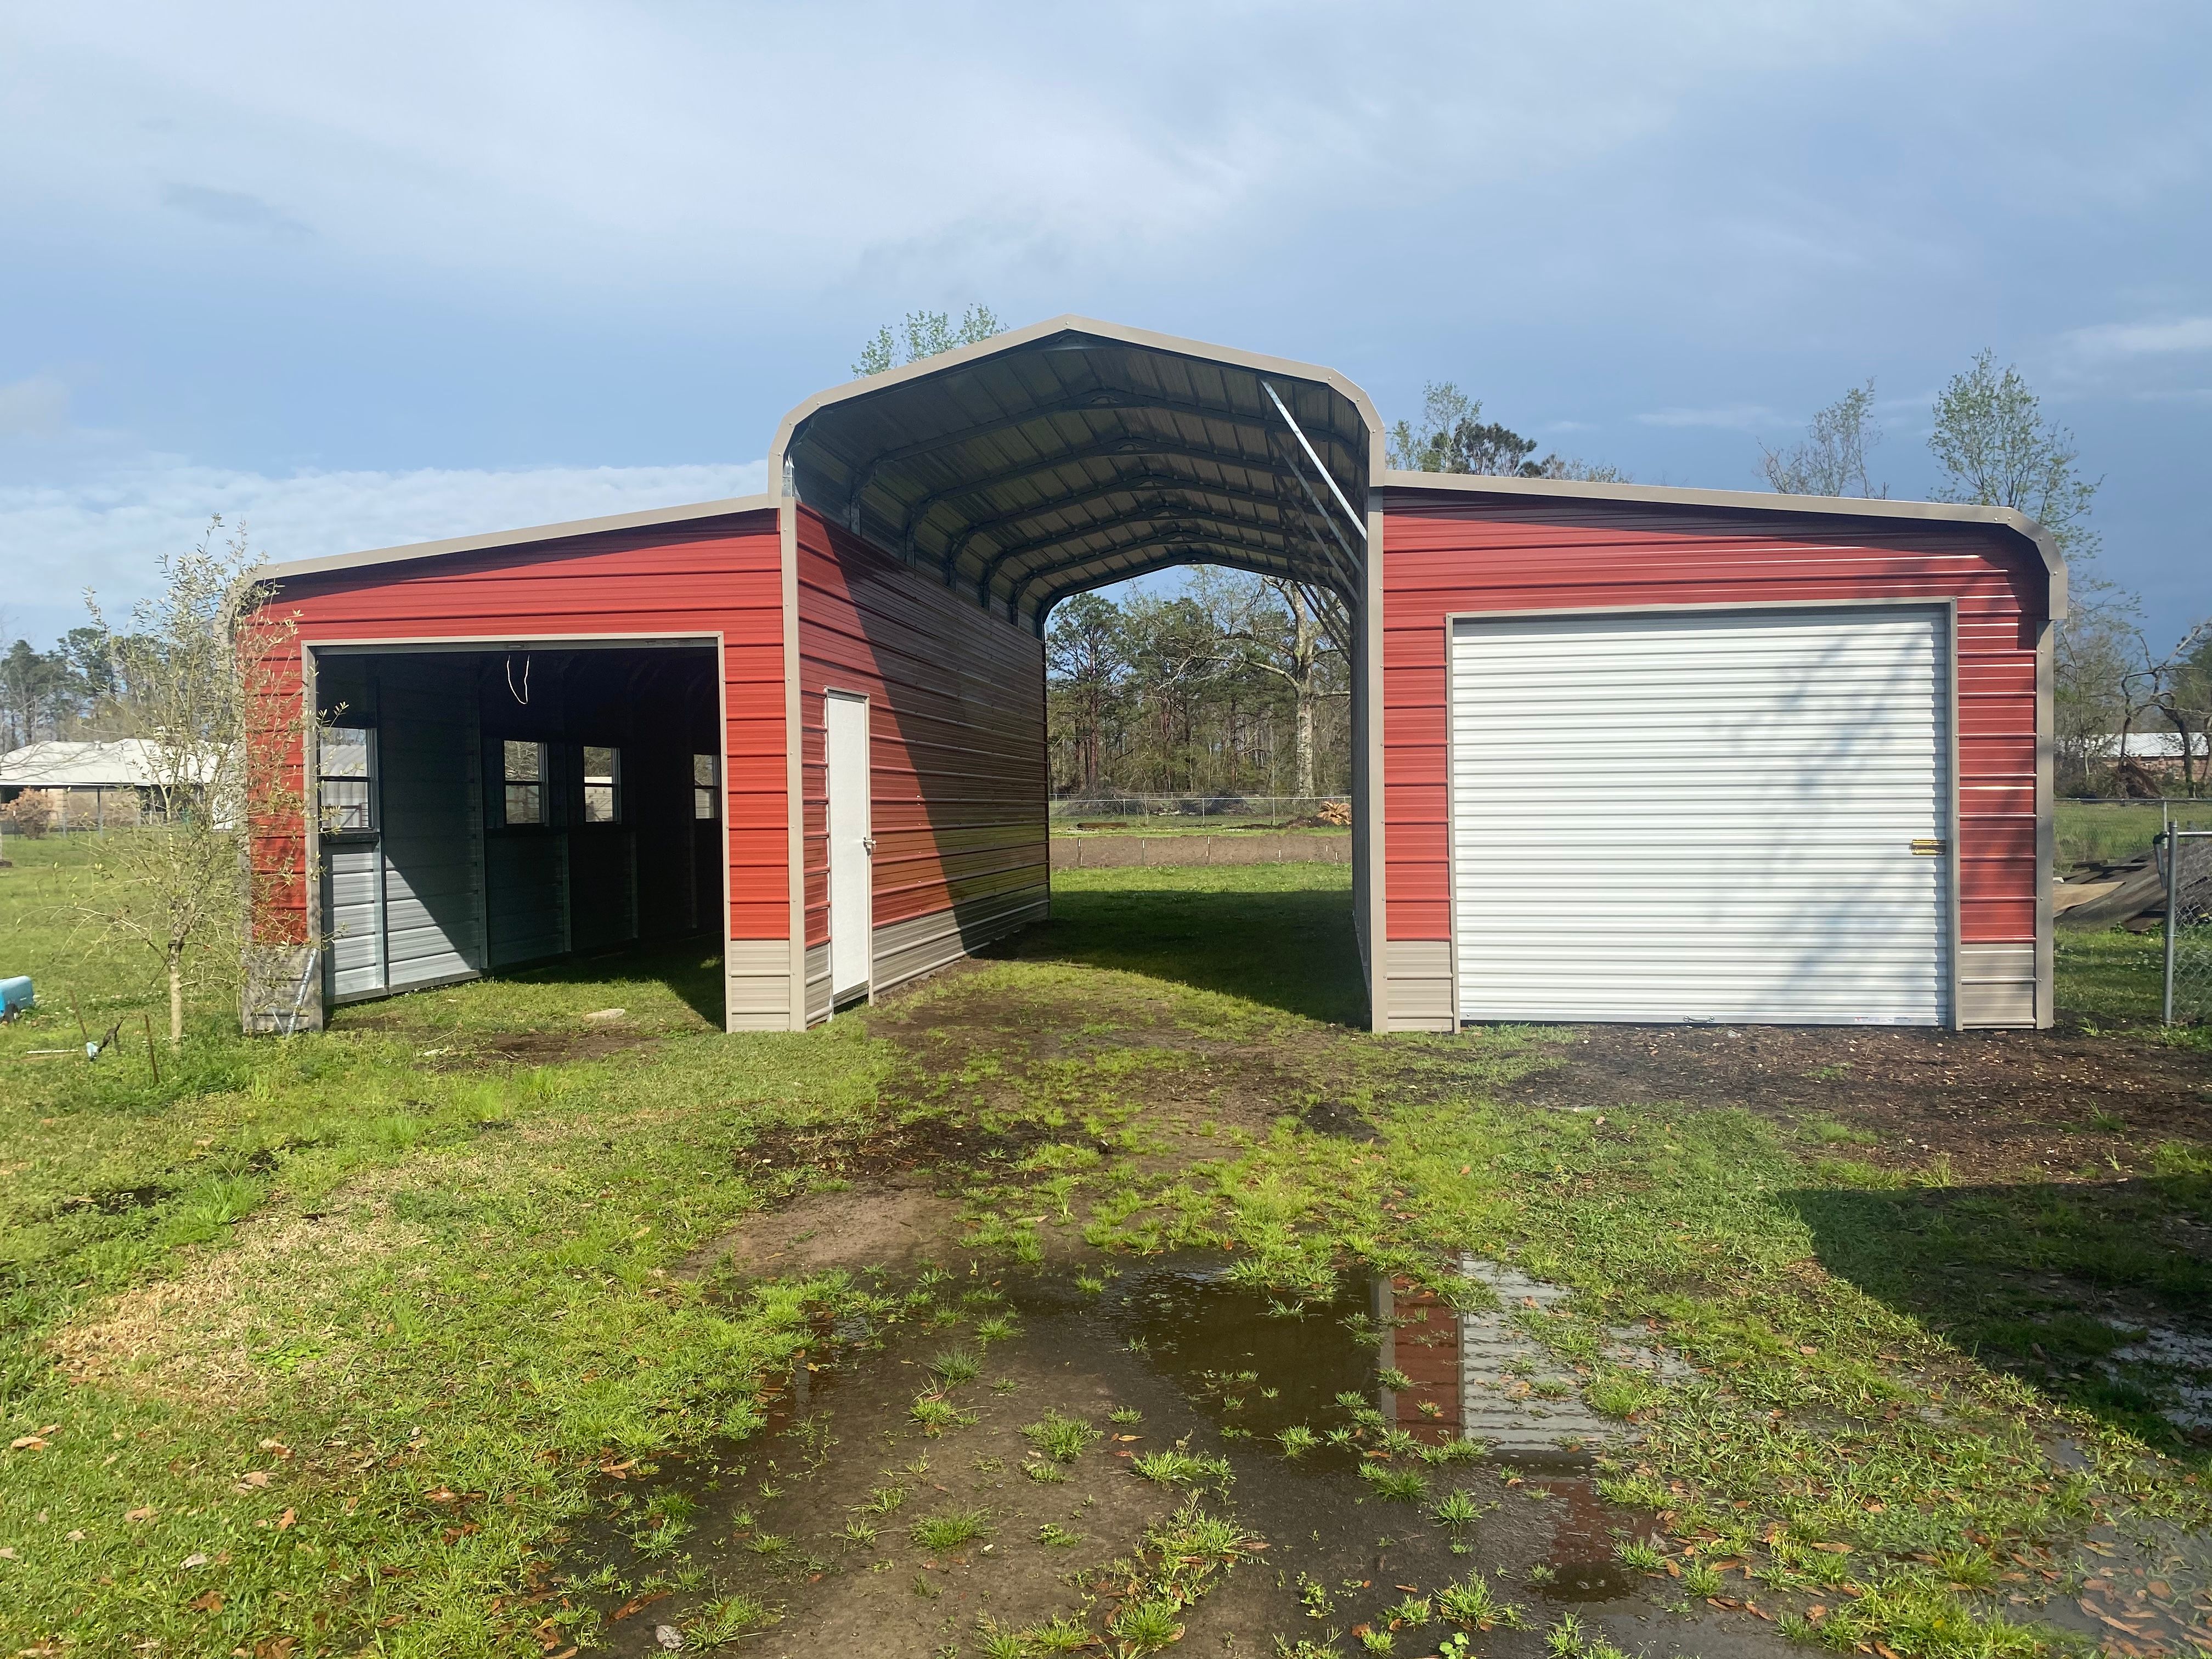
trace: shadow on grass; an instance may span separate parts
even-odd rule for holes
[[[1314,1020],[1348,1026],[1364,1026],[1367,1011],[1348,889],[1342,887],[1261,890],[1206,890],[1179,885],[1054,890],[1052,921],[1009,939],[998,954],[1032,961],[1057,961],[1140,974],[1249,1000]]]
[[[1810,1226],[1822,1266],[1993,1367],[2014,1372],[2053,1399],[2083,1409],[2154,1444],[2177,1449],[2187,1438],[2164,1412],[2212,1413],[2212,1269],[2203,1257],[2212,1180],[2193,1174],[2075,1184],[2046,1182],[1881,1191],[1834,1188],[1797,1190],[1781,1195]]]
[[[711,935],[702,934],[682,939],[653,941],[623,949],[500,971],[494,978],[522,984],[550,985],[658,981],[714,1030],[720,1030],[724,1024],[725,983],[720,946]]]

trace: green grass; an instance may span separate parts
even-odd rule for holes
[[[1542,1064],[1559,1034],[1501,1029],[1448,1037],[1367,1036],[1340,866],[1084,871],[1055,878],[1055,919],[907,1006],[988,1008],[991,1042],[933,1069],[849,1018],[806,1035],[725,1036],[709,1028],[714,960],[671,951],[429,993],[342,1013],[326,1035],[247,1042],[209,998],[157,1088],[138,1048],[96,1061],[23,1056],[76,1041],[67,996],[104,1021],[153,1005],[143,965],[104,956],[77,964],[53,910],[83,877],[84,845],[11,842],[0,885],[0,970],[35,973],[46,1006],[0,1040],[0,1651],[64,1638],[77,1651],[249,1652],[287,1637],[316,1651],[474,1656],[542,1653],[533,1626],[588,1642],[599,1602],[546,1564],[629,1474],[755,1428],[823,1318],[875,1305],[842,1276],[741,1283],[683,1271],[742,1218],[817,1182],[823,1153],[902,1120],[1018,1135],[1023,1153],[950,1172],[981,1249],[1036,1253],[1040,1216],[1109,1251],[1197,1246],[1231,1251],[1238,1279],[1294,1307],[1331,1292],[1347,1259],[1421,1278],[1468,1250],[1571,1286],[1576,1298],[1543,1327],[1563,1356],[1595,1352],[1608,1325],[1648,1322],[1693,1369],[1666,1380],[1595,1370],[1591,1400],[1635,1417],[1643,1446],[1600,1471],[1606,1492],[1677,1537],[1721,1540],[1763,1572],[1858,1584],[1834,1628],[1921,1659],[2018,1652],[2019,1630],[1929,1573],[2052,1548],[2120,1514],[2212,1525],[2204,1458],[2160,1426],[2154,1378],[2102,1372],[2123,1336],[2094,1316],[2106,1296],[2196,1329],[2212,1290],[2174,1224],[2212,1225],[2212,1148],[2111,1140],[2130,1179],[2054,1181],[2039,1170],[1943,1188],[1884,1185],[1834,1145],[1742,1111],[1630,1103],[1592,1115],[1501,1105],[1499,1086]],[[2155,939],[2062,935],[2060,1002],[2130,1044],[2154,988]],[[1275,1117],[1197,1124],[1173,1158],[1151,1102],[1201,1097],[1227,1053],[1260,1076]],[[657,1571],[681,1574],[702,1540],[669,1507],[618,1517]],[[1131,1459],[1135,1473],[1176,1486],[1224,1486],[1228,1462],[1178,1449]],[[621,1006],[637,1046],[592,1058],[563,1051],[586,1012]],[[961,1348],[916,1404],[951,1428],[967,1418],[945,1395],[975,1380]],[[1474,1578],[1435,1597],[1455,1622],[1504,1622],[1489,1585]],[[1196,1534],[1152,1544],[1146,1575],[1173,1572]],[[1373,1139],[1308,1123],[1315,1102],[1373,1126]],[[861,1509],[879,1519],[905,1496],[885,1486]],[[2053,1464],[2057,1438],[2081,1447],[2082,1469]],[[540,1061],[502,1057],[526,1036]]]
[[[1102,1432],[1088,1421],[1051,1411],[1041,1420],[1026,1425],[1020,1431],[1039,1454],[1058,1463],[1073,1462],[1085,1449],[1102,1437]]]
[[[989,1537],[992,1530],[987,1516],[980,1510],[959,1509],[918,1519],[909,1528],[911,1539],[919,1548],[939,1552],[949,1551]]]
[[[2093,933],[2061,929],[2057,932],[2057,1002],[2063,1018],[2077,1021],[2093,1031],[2130,1030],[2169,1046],[2212,1052],[2212,1025],[2182,1026],[2166,1031],[2156,1029],[2161,1013],[2163,944],[2159,930],[2139,935],[2118,928]]]
[[[1133,1472],[1146,1480],[1172,1486],[1192,1487],[1202,1485],[1226,1486],[1231,1478],[1231,1467],[1227,1458],[1190,1454],[1176,1449],[1137,1455],[1131,1462]]]

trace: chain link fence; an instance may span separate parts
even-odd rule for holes
[[[1054,797],[1048,812],[1054,823],[1070,826],[1090,823],[1131,827],[1180,828],[1235,824],[1279,827],[1301,821],[1318,820],[1323,824],[1351,823],[1351,798],[1347,795],[1309,796],[1231,793],[1118,793]]]
[[[2167,1025],[2212,1021],[2212,830],[2176,828],[2161,837],[2162,862],[2166,878],[2167,904],[2165,933],[2163,1018]]]

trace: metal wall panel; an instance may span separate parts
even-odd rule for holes
[[[789,952],[786,940],[734,942],[729,948],[725,957],[726,1028],[730,1030],[787,1030],[790,1027],[790,986]]]
[[[562,954],[571,948],[568,927],[568,875],[566,837],[556,831],[540,835],[511,834],[490,838],[486,843],[489,965],[495,969]]]
[[[639,937],[638,874],[635,834],[623,826],[576,824],[567,831],[571,915],[571,948],[579,951],[601,951],[619,946]]]
[[[1451,826],[1459,1016],[1463,1019],[1948,1024],[1950,1017],[1949,617],[1942,609],[1876,607],[1462,620],[1454,624],[1450,684]]]
[[[382,880],[383,867],[380,852],[374,841],[325,842],[322,915],[327,939],[325,957],[325,994],[334,999],[381,993],[385,986]]]
[[[1960,1023],[1966,1026],[2033,1028],[2039,1024],[2037,947],[2031,945],[1968,945],[1960,946],[1958,985]]]
[[[961,938],[965,914],[1037,915],[1048,898],[1042,651],[1041,641],[801,507],[798,513],[805,892],[810,968],[805,1004],[809,1020],[827,1014],[826,952],[823,990],[813,987],[812,948],[829,939],[824,700],[835,690],[869,699],[875,961],[870,975],[878,992],[893,981],[885,975],[887,951],[902,959],[890,970],[902,979],[910,937]],[[898,926],[933,916],[941,921],[917,930]]]
[[[277,645],[286,659],[287,696],[296,695],[300,643],[648,635],[720,635],[726,811],[720,821],[726,852],[714,864],[714,908],[721,908],[720,870],[730,872],[726,937],[731,940],[789,939],[792,931],[784,765],[780,544],[773,508],[672,524],[585,534],[387,567],[372,566],[286,579],[278,609],[298,623]],[[304,824],[293,833],[258,838],[256,860],[272,876],[303,867]],[[276,904],[295,932],[305,930],[305,890],[295,877]]]
[[[1388,828],[1386,929],[1390,942],[1451,938],[1446,771],[1447,617],[1461,613],[1596,611],[1607,608],[1881,599],[1951,600],[1956,610],[1959,751],[1958,922],[1967,944],[2035,943],[2038,823],[2036,656],[2050,590],[2036,550],[2009,532],[1972,525],[1833,519],[1788,510],[1753,514],[1628,501],[1539,500],[1393,486],[1384,493],[1382,710],[1384,815]]]
[[[478,973],[483,898],[473,674],[464,665],[413,658],[380,665],[377,762],[385,884],[383,923],[386,932],[390,990]]]

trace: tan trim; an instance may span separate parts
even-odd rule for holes
[[[804,886],[803,713],[797,559],[796,501],[784,496],[779,500],[780,561],[787,757],[787,827],[791,984],[790,1030],[803,1032],[808,1025],[805,905]],[[771,466],[771,479],[781,478],[781,464]]]
[[[2055,734],[2056,623],[2045,622],[2038,632],[2036,646],[2034,800],[2036,870],[2033,1022],[2039,1030],[2055,1024],[2055,916],[2053,881],[2056,852],[2055,810]]]
[[[637,634],[564,634],[556,635],[442,635],[431,638],[404,636],[319,641],[315,648],[329,655],[368,654],[404,649],[411,654],[499,651],[504,649],[539,648],[550,642],[566,649],[718,649],[722,636],[718,634],[685,635]]]
[[[729,933],[732,910],[731,839],[731,805],[726,647],[725,636],[715,635],[715,663],[718,726],[716,764],[720,783],[720,811],[716,826],[720,874],[720,910],[714,936],[724,941],[725,1032],[737,1029],[731,1004],[730,984],[735,944]],[[488,930],[489,908],[488,896],[484,908]]]
[[[778,498],[772,493],[564,522],[265,565],[249,572],[250,580],[258,582],[276,581],[455,554],[487,551],[623,530],[651,527],[772,509]]]
[[[1361,694],[1365,707],[1363,735],[1365,751],[1365,801],[1354,803],[1366,820],[1364,878],[1368,922],[1362,942],[1369,981],[1370,1030],[1393,1030],[1389,1001],[1389,942],[1383,683],[1385,514],[1374,481],[1381,476],[1380,430],[1370,446],[1370,487],[1367,506],[1368,540],[1366,545],[1362,631],[1365,659]]]
[[[2049,532],[2015,509],[1967,504],[1790,495],[1765,492],[1703,489],[1575,481],[1388,471],[1382,474],[1382,487],[1392,489],[1704,507],[1730,511],[1982,526],[2009,531],[2029,543],[2041,557],[2048,580],[2047,616],[2058,621],[2067,615],[2067,574],[2063,558]]]
[[[1962,1029],[1963,896],[1960,885],[1962,857],[1958,615],[1955,598],[1942,600],[1946,628],[1946,670],[1948,790],[1947,838],[1948,885],[1948,1030]]]
[[[322,886],[319,781],[319,667],[315,655],[317,647],[295,635],[301,654],[301,705],[300,734],[301,775],[301,809],[304,829],[302,878],[306,884],[304,915],[307,923],[305,945],[312,956],[315,996],[319,1005],[331,1001],[324,991],[325,941],[321,901]],[[324,1023],[319,1014],[318,1029]]]

